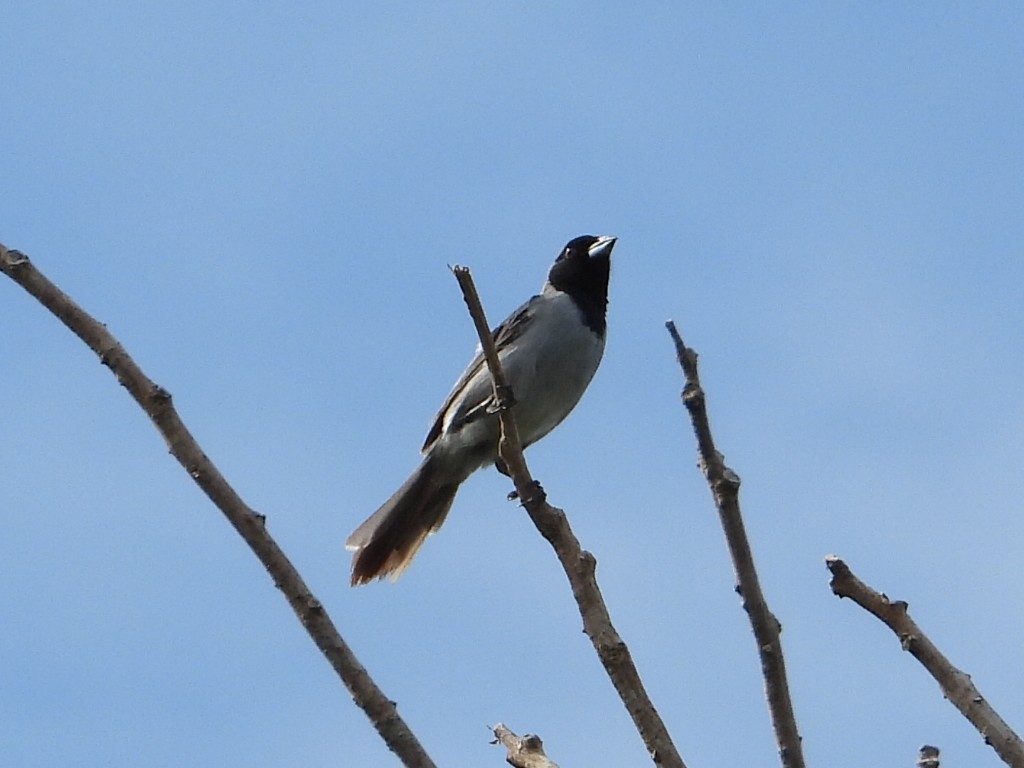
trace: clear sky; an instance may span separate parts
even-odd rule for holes
[[[556,559],[493,470],[464,485],[442,534],[431,538],[401,582],[349,589],[345,536],[407,477],[433,414],[471,354],[475,336],[447,263],[469,264],[494,323],[537,290],[560,247],[578,233],[616,234],[607,355],[590,391],[565,425],[527,454],[532,469],[597,559],[608,606],[690,768],[776,764],[755,649],[679,396],[681,378],[662,322],[671,317],[700,357],[716,438],[743,483],[742,504],[769,602],[779,619],[809,765],[911,765],[922,742],[941,746],[945,765],[997,765],[997,759],[884,627],[829,591],[823,557],[837,552],[870,584],[910,603],[912,615],[1012,724],[1024,728],[1021,499],[1024,494],[1024,9],[1020,3],[793,4],[569,3],[64,3],[7,1],[1,11],[0,242],[28,253],[40,268],[116,334],[152,378],[167,388],[204,449],[269,527],[332,614],[346,639],[441,766],[504,765],[485,726],[501,720],[518,732],[538,732],[561,765],[645,766],[647,754],[591,649]],[[397,764],[304,633],[253,555],[171,458],[156,431],[90,352],[17,286],[1,280],[0,380],[6,397],[0,423],[0,763],[13,766],[387,766]]]

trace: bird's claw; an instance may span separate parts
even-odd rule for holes
[[[533,502],[539,500],[544,500],[546,497],[546,493],[539,481],[535,480],[533,481],[534,491],[528,498],[522,500],[524,504]],[[520,493],[516,490],[512,490],[506,498],[510,501],[521,499]]]

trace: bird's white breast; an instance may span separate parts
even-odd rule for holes
[[[545,291],[544,301],[534,303],[535,313],[522,333],[501,356],[504,370],[516,400],[515,415],[523,443],[529,444],[540,439],[561,422],[577,404],[595,374],[603,355],[605,340],[596,334],[583,322],[581,312],[569,295],[555,291]]]

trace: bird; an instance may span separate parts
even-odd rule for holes
[[[605,347],[610,259],[617,237],[584,235],[571,239],[559,253],[541,290],[491,331],[515,403],[513,411],[524,448],[540,440],[564,420],[580,400],[598,369]],[[428,536],[441,528],[461,484],[474,472],[492,463],[507,475],[498,457],[499,427],[491,378],[480,347],[439,410],[422,446],[423,460],[399,489],[347,538],[345,548],[354,552],[350,585],[357,586],[389,576],[393,582],[407,569]]]

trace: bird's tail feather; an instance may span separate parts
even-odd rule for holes
[[[391,498],[353,532],[346,541],[346,548],[355,551],[352,567],[351,584],[357,586],[388,575],[394,582],[410,564],[428,535],[440,528],[454,500],[459,485],[440,475],[430,457],[427,457]]]

